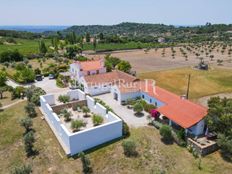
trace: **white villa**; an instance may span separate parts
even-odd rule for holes
[[[157,106],[157,111],[163,116],[169,119],[169,126],[179,126],[185,129],[186,133],[188,133],[196,136],[204,134],[205,125],[204,118],[207,114],[207,108],[200,105],[194,103],[164,89],[157,86],[154,86],[152,81],[142,81],[133,76],[123,72],[117,70],[110,72],[106,72],[104,65],[104,61],[101,59],[98,60],[89,61],[83,62],[76,62],[70,65],[70,70],[72,78],[79,82],[84,88],[84,92],[92,96],[107,93],[111,93],[113,98],[118,101],[119,105],[120,103],[125,102],[129,99],[133,99],[139,97],[145,100],[147,103],[152,104]]]

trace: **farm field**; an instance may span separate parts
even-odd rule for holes
[[[149,50],[151,51],[146,52],[142,49],[132,50],[111,52],[111,56],[122,58],[120,59],[128,61],[132,64],[133,70],[137,71],[137,73],[141,73],[145,72],[154,71],[166,70],[178,68],[183,67],[195,66],[199,64],[200,61],[193,52],[191,53],[187,53],[188,58],[186,61],[186,59],[181,53],[179,49],[182,47],[175,47],[174,50],[176,51],[174,59],[172,56],[172,52],[170,46],[169,48],[162,49],[164,48],[154,49]],[[215,56],[214,57],[213,61],[211,61],[209,56],[203,55],[199,57],[204,57],[204,62],[209,63],[209,66],[218,66],[217,59],[222,59],[223,60],[223,64],[219,66],[227,68],[232,68],[232,57],[230,57],[227,53],[227,49],[223,55],[220,51],[218,53],[216,47],[211,54]],[[107,54],[97,54],[95,55],[89,55],[89,57],[103,57]],[[164,57],[163,57],[162,53],[165,49],[165,53]]]
[[[195,100],[201,97],[217,94],[221,93],[232,92],[232,69],[212,68],[207,71],[197,70],[189,67],[187,68],[179,68],[171,70],[158,71],[143,73],[139,74],[139,77],[143,79],[153,79],[155,80],[157,85],[173,92],[179,95],[181,95],[186,94],[188,78],[188,74],[191,74],[190,88],[190,92],[189,95],[190,99]]]
[[[198,168],[199,159],[195,159],[192,154],[188,152],[186,148],[182,148],[176,145],[177,144],[166,145],[161,142],[159,132],[154,127],[146,127],[142,128],[131,128],[131,136],[137,143],[137,149],[140,155],[131,158],[125,157],[121,144],[122,140],[113,143],[95,150],[88,154],[93,168],[94,173],[108,174],[109,173],[142,173],[158,173],[162,172],[174,174],[199,174],[218,173],[229,174],[232,169],[232,164],[223,160],[219,152],[210,155],[202,159],[202,168],[200,171]],[[22,140],[23,130],[19,125],[19,121],[25,114],[24,109],[26,102],[22,102],[0,113],[0,136],[1,140],[0,145],[0,171],[3,173],[8,173],[12,167],[20,165],[22,163],[31,164],[33,169],[33,173],[63,173],[67,174],[82,173],[82,167],[80,159],[76,158],[67,158],[51,130],[44,119],[42,121],[40,112],[37,108],[38,116],[33,119],[33,126],[36,132],[35,133],[36,140],[35,147],[39,150],[39,154],[32,158],[25,158],[24,146]]]
[[[6,44],[0,45],[0,53],[1,53],[8,50],[17,50],[24,55],[33,54],[35,54],[39,52],[38,50],[38,46],[39,40],[35,39],[33,40],[23,39],[19,39],[15,38],[15,39],[17,43],[15,44]],[[51,45],[51,41],[47,39],[44,40],[46,45],[49,46]]]

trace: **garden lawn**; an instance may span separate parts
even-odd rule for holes
[[[161,71],[142,73],[138,76],[143,79],[153,79],[156,81],[156,85],[157,85],[173,92],[179,95],[181,95],[186,94],[187,88],[188,79],[188,75],[191,74],[190,89],[189,98],[192,99],[197,99],[204,96],[207,96],[220,93],[232,92],[232,70],[228,69],[217,68],[211,69],[207,71],[196,70],[191,68],[179,68],[181,69],[177,69]]]

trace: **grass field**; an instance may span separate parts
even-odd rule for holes
[[[163,144],[160,140],[159,132],[154,127],[145,127],[143,128],[131,129],[131,136],[137,143],[137,149],[139,153],[138,157],[128,158],[124,156],[121,144],[122,140],[116,142],[104,147],[97,149],[89,154],[94,173],[100,174],[117,173],[135,173],[142,174],[159,173],[162,171],[173,174],[199,174],[220,173],[227,174],[231,173],[232,168],[232,164],[224,161],[218,152],[210,155],[202,159],[202,170],[198,170],[198,159],[195,159],[187,150],[176,145],[177,144],[167,145]],[[32,158],[25,158],[24,148],[22,140],[22,135],[24,131],[19,125],[19,120],[25,115],[24,110],[25,102],[21,102],[13,107],[6,110],[0,113],[0,169],[1,173],[8,173],[14,166],[18,166],[22,163],[31,164],[33,169],[33,173],[53,173],[72,174],[81,173],[82,167],[80,160],[72,158],[67,158],[51,130],[44,119],[42,121],[40,112],[37,110],[39,114],[33,121],[34,128],[36,132],[36,142],[35,147],[39,150],[39,154]]]
[[[179,69],[169,70],[144,73],[139,74],[139,77],[143,79],[152,79],[156,80],[156,84],[159,86],[171,91],[179,95],[181,95],[186,94],[188,78],[188,74],[191,74],[190,90],[190,94],[189,95],[190,99],[197,99],[201,97],[215,94],[228,92],[232,92],[232,70],[228,69],[217,68],[208,70],[209,71],[203,71],[197,70],[190,68],[181,68]]]
[[[16,50],[16,49],[21,53],[25,55],[31,54],[36,53],[34,54],[38,53],[38,44],[39,40],[34,39],[36,40],[19,39],[15,39],[17,42],[17,44],[13,45],[0,45],[0,53],[8,50]],[[47,47],[50,45],[51,45],[51,41],[49,40],[45,40],[45,43]]]

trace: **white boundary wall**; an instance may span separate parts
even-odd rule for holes
[[[40,97],[41,108],[46,120],[63,148],[67,155],[74,155],[82,151],[84,151],[94,147],[120,137],[122,136],[122,128],[123,124],[121,119],[111,112],[107,113],[106,108],[99,103],[95,103],[94,99],[88,96],[86,97],[82,91],[78,90],[71,91],[73,92],[68,92],[68,95],[72,95],[69,97],[73,98],[78,96],[79,99],[83,99],[83,98],[87,100],[87,105],[92,112],[101,116],[104,117],[107,123],[81,131],[75,133],[69,132],[65,126],[62,123],[56,113],[55,114],[50,106],[55,104],[55,99],[54,95],[46,95]]]

